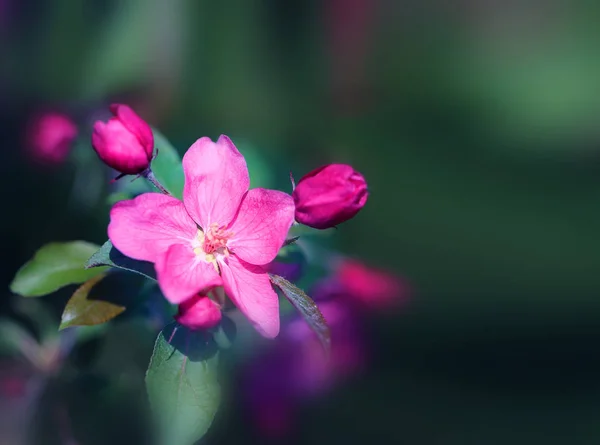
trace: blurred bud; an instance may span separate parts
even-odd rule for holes
[[[113,104],[110,109],[114,116],[107,122],[97,121],[94,125],[92,137],[92,144],[100,159],[112,168],[124,174],[139,174],[148,168],[152,159],[154,144],[154,139],[151,127],[142,119],[127,105]]]
[[[293,192],[293,196],[296,208],[295,216],[297,221],[308,226],[319,229],[326,229],[337,225],[351,218],[365,205],[368,195],[367,185],[363,176],[348,165],[342,164],[330,164],[312,171],[304,176],[298,183]]]
[[[358,302],[373,307],[385,307],[399,303],[405,302],[409,297],[409,287],[405,282],[394,276],[386,272],[371,268],[358,261],[352,260],[347,260],[342,262],[337,272],[337,279],[344,289],[348,296]]]
[[[50,112],[36,116],[29,125],[27,131],[28,145],[32,152],[33,158],[39,161],[58,164],[64,161],[69,153],[73,142],[77,136],[78,130],[74,122],[66,115],[55,112]]]
[[[178,309],[178,313],[174,318],[181,324],[192,330],[208,329],[217,325],[221,320],[221,311],[217,304],[207,296],[202,295],[198,295],[180,304]]]

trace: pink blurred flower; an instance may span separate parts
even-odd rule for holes
[[[117,249],[129,257],[154,263],[160,288],[171,303],[179,304],[210,288],[223,285],[226,293],[260,333],[267,337],[275,337],[279,331],[279,304],[277,295],[271,285],[265,266],[273,260],[283,244],[294,217],[294,209],[292,197],[280,191],[258,188],[249,190],[249,176],[245,160],[228,137],[223,135],[216,143],[205,137],[195,142],[182,159],[185,181],[183,201],[159,193],[145,193],[132,200],[121,201],[114,205],[110,213],[111,220],[108,229],[109,237]]]
[[[367,184],[363,176],[348,165],[342,164],[330,164],[314,170],[301,178],[294,190],[293,196],[296,209],[295,217],[298,222],[319,229],[324,229],[335,226],[353,217],[366,203],[368,196]]]
[[[370,267],[357,260],[345,258],[336,265],[333,275],[318,282],[311,291],[311,296],[317,301],[326,301],[334,299],[344,300],[348,304],[356,305],[368,309],[380,309],[391,308],[403,305],[409,300],[412,292],[409,285],[405,279],[395,276],[388,272]]]
[[[62,163],[68,155],[72,147],[73,142],[77,136],[78,132],[77,126],[67,115],[56,112],[48,112],[34,117],[30,123],[27,130],[28,146],[34,159],[41,162],[57,164]]]
[[[220,322],[222,317],[220,307],[206,295],[197,295],[179,304],[178,313],[174,318],[181,324],[193,330],[208,329],[215,326]]]
[[[152,159],[154,147],[154,138],[151,127],[132,110],[129,106],[120,104],[112,104],[110,110],[114,116],[108,122],[96,121],[93,128],[92,143],[94,149],[102,161],[112,168],[124,174],[139,174],[148,168]]]
[[[404,303],[409,298],[410,290],[406,282],[384,271],[371,268],[356,260],[345,260],[341,264],[337,271],[337,279],[341,284],[348,297],[364,305],[376,308],[388,307],[394,305]]]

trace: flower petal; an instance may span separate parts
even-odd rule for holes
[[[154,137],[150,125],[134,112],[129,106],[122,104],[113,104],[109,106],[110,110],[127,129],[136,136],[143,147],[149,159],[152,158],[154,147]]]
[[[294,204],[291,196],[279,191],[257,188],[249,191],[242,201],[238,214],[228,229],[233,232],[233,236],[228,243],[228,247],[241,259],[252,264],[263,265],[273,261],[283,244],[294,219]]]
[[[212,223],[216,223],[220,226],[227,226],[234,217],[244,194],[249,189],[249,177],[245,159],[227,136],[222,135],[216,143],[212,142],[210,138],[204,137],[196,141],[185,154],[183,158],[183,167],[185,176],[184,197],[184,203],[189,213],[200,226],[205,229]]]
[[[182,202],[172,197],[157,193],[145,193],[132,200],[120,201],[113,206],[110,213],[110,222],[108,228],[108,235],[114,246],[125,255],[134,259],[155,262],[161,257],[165,255],[169,247],[178,243],[188,243],[196,236],[197,230],[195,223],[188,214]]]
[[[156,263],[157,280],[162,291],[167,300],[174,304],[178,304],[210,288],[222,285],[222,280],[213,264],[205,262],[196,256],[191,245],[175,244],[168,249],[167,254],[159,259]]]
[[[262,335],[269,338],[275,337],[279,332],[280,323],[279,316],[279,298],[273,289],[268,275],[262,267],[249,264],[239,259],[235,255],[231,255],[219,263],[225,292],[239,309]]]

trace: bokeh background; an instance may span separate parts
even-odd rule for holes
[[[409,305],[368,319],[373,355],[367,371],[302,408],[296,419],[299,426],[288,443],[473,444],[591,444],[600,443],[600,272],[600,175],[600,26],[600,7],[593,1],[393,0],[307,0],[299,2],[240,0],[209,2],[193,0],[1,0],[0,5],[0,160],[2,196],[1,309],[6,318],[28,325],[7,287],[18,268],[43,244],[52,240],[83,239],[103,243],[109,207],[104,198],[111,176],[101,170],[89,143],[77,144],[68,163],[41,163],[26,145],[27,124],[40,109],[60,110],[74,117],[84,135],[113,100],[129,103],[183,152],[198,136],[226,134],[251,146],[269,181],[286,190],[290,170],[297,177],[326,162],[348,162],[367,177],[371,196],[365,210],[335,233],[332,241],[340,251],[405,278],[414,290]],[[22,422],[37,444],[142,443],[143,373],[154,341],[135,316],[112,324],[103,338],[77,349],[67,383],[49,385],[40,409]],[[229,404],[204,441],[216,444],[265,443],[235,404]],[[3,386],[0,417],[11,418],[21,400],[18,384]],[[10,381],[26,372],[19,360],[4,358],[0,374]],[[41,303],[57,317],[69,294],[58,292]]]

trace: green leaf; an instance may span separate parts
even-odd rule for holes
[[[103,266],[113,267],[125,270],[139,274],[151,279],[156,280],[156,276],[153,264],[151,263],[132,259],[124,255],[113,246],[110,240],[104,243],[102,247],[95,252],[88,260],[85,264],[85,268],[88,269]]]
[[[102,269],[88,270],[84,267],[86,260],[98,249],[98,245],[82,241],[62,242],[49,243],[40,248],[32,259],[20,268],[10,286],[11,292],[27,297],[35,297],[49,294],[66,285],[82,283],[104,271]]]
[[[153,130],[156,148],[158,152],[151,165],[152,171],[159,182],[174,196],[179,199],[182,199],[184,182],[184,176],[181,159],[178,152],[162,134],[154,128]]]
[[[103,300],[89,298],[91,289],[107,275],[101,274],[89,280],[77,289],[69,300],[63,312],[59,331],[72,326],[91,326],[101,324],[110,320],[125,311],[125,307]]]
[[[290,282],[282,277],[277,275],[269,274],[273,284],[279,287],[291,304],[297,309],[318,337],[326,353],[329,354],[331,345],[330,331],[325,319],[315,303],[306,293]]]
[[[218,350],[210,335],[201,331],[191,331],[175,322],[165,327],[158,336],[146,376],[146,383],[149,399],[159,430],[162,445],[192,445],[206,433],[212,422],[220,402],[220,387],[217,380]]]

